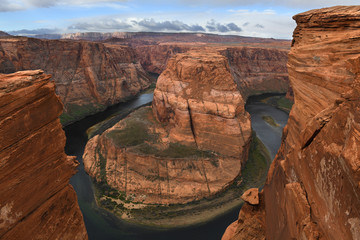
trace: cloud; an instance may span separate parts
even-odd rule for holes
[[[136,22],[138,21],[133,21],[133,23],[145,29],[145,30],[156,31],[190,31],[194,32],[201,31],[205,31],[205,29],[201,26],[197,24],[193,25],[189,25],[177,20],[171,21],[167,21],[157,22],[153,19],[143,19],[143,20]]]
[[[220,0],[222,1],[216,0],[179,0],[178,2],[182,4],[194,7],[199,6],[228,6],[234,7],[232,6],[240,7],[253,5],[270,6],[281,6],[285,7],[306,9],[322,7],[327,7],[335,5],[358,5],[360,1],[356,0],[289,0],[270,0],[272,1],[264,0]]]
[[[25,29],[13,31],[9,31],[8,33],[12,35],[23,36],[30,36],[46,34],[52,34],[59,33],[60,29],[54,28],[42,28],[38,29],[31,29],[33,30]]]
[[[120,31],[126,31],[131,30],[132,26],[132,25],[126,22],[117,20],[115,19],[104,19],[94,22],[79,22],[69,26],[68,28],[69,30],[84,31],[113,31],[111,30],[116,31],[122,30]]]
[[[207,28],[209,32],[219,32],[224,33],[233,31],[234,32],[240,32],[243,30],[234,23],[224,24],[218,23],[213,19],[209,21],[208,21],[206,25],[206,29]]]
[[[146,31],[163,32],[167,31],[172,32],[176,31],[177,32],[185,31],[190,32],[206,32],[205,28],[198,24],[187,24],[183,22],[178,20],[168,21],[157,21],[153,19],[142,19],[138,20],[130,19],[124,19],[126,20],[103,18],[105,19],[98,19],[92,22],[86,21],[75,23],[68,27],[69,30],[82,31],[142,31]]]
[[[256,23],[255,28],[259,28],[263,29],[264,27],[264,26],[260,24],[257,24]]]
[[[0,12],[5,12],[18,11],[25,10],[33,8],[46,8],[56,6],[97,6],[107,4],[114,4],[110,6],[118,5],[120,1],[121,2],[127,2],[127,0],[1,0],[0,5]]]

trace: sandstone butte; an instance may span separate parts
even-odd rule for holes
[[[264,231],[266,239],[360,239],[360,109],[360,6],[335,7],[313,10],[293,16],[297,23],[293,36],[292,47],[289,55],[288,68],[290,80],[294,94],[295,103],[291,111],[288,123],[284,129],[282,143],[278,153],[270,168],[264,189],[265,216],[265,227],[246,234],[240,234],[242,227],[242,217],[230,226],[224,239],[253,239],[249,237]],[[251,209],[243,208],[239,215],[247,215],[252,214]],[[260,212],[253,217],[258,218],[264,212]]]
[[[83,157],[86,171],[99,182],[105,182],[111,187],[123,192],[136,202],[165,204],[172,203],[184,203],[199,199],[216,193],[226,188],[238,176],[247,158],[251,133],[250,118],[244,107],[246,97],[265,81],[272,81],[272,76],[277,76],[277,84],[272,84],[272,91],[284,92],[288,89],[285,64],[287,60],[287,50],[269,50],[258,48],[241,48],[230,49],[204,48],[177,54],[167,62],[167,66],[158,79],[153,101],[152,109],[139,110],[103,133],[89,140]],[[159,136],[155,143],[146,142],[146,144],[166,152],[175,143],[201,152],[199,156],[180,157],[176,158],[162,154],[145,153],[138,150],[145,145],[125,146],[116,142],[116,132],[124,133],[134,119],[138,122],[149,122],[145,131],[153,135]],[[239,73],[245,70],[249,71],[241,78],[233,72]],[[240,61],[228,57],[242,56],[243,66]],[[245,84],[249,88],[244,87],[239,91],[239,84]],[[145,119],[139,120],[140,114]],[[260,86],[259,93],[263,90]],[[210,156],[206,155],[211,152]]]
[[[135,197],[135,201],[163,204],[174,203],[184,203],[195,200],[214,194],[230,184],[239,173],[242,165],[247,156],[251,132],[249,113],[244,112],[244,102],[230,72],[229,66],[225,57],[215,52],[204,53],[196,52],[180,54],[170,60],[165,71],[159,77],[154,95],[152,110],[148,108],[147,112],[140,121],[151,121],[146,131],[159,136],[155,143],[151,145],[159,149],[169,149],[173,143],[186,147],[185,151],[192,149],[217,152],[216,156],[181,157],[177,158],[166,156],[159,157],[152,154],[140,154],[132,147],[126,147],[118,146],[111,133],[122,129],[131,123],[124,119],[101,135],[93,138],[87,144],[83,158],[86,171],[98,180],[101,173],[100,162],[102,157],[106,159],[106,176],[107,182],[110,186]]]
[[[67,156],[64,151],[65,143],[65,134],[58,118],[63,108],[59,98],[55,94],[55,84],[49,81],[50,77],[39,70],[12,73],[8,75],[0,74],[0,218],[0,239],[88,239],[82,214],[78,205],[76,194],[69,182],[70,177],[75,174],[78,163],[74,157]]]
[[[0,73],[10,73],[21,70],[42,69],[51,75],[56,85],[56,91],[64,105],[64,113],[61,118],[62,123],[66,124],[80,119],[88,115],[104,110],[106,107],[128,99],[132,97],[150,85],[151,81],[148,75],[137,60],[134,50],[131,47],[91,42],[64,40],[44,40],[21,37],[7,37],[0,38]]]

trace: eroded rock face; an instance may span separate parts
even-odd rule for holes
[[[285,93],[288,89],[289,85],[288,74],[286,66],[287,60],[288,50],[264,48],[248,47],[234,47],[221,51],[221,54],[227,57],[232,74],[244,99],[251,95],[270,92],[274,92]]]
[[[280,149],[269,171],[267,182],[265,188],[266,230],[266,239],[360,239],[360,233],[360,134],[360,90],[359,86],[360,40],[360,6],[354,7],[335,7],[309,11],[293,17],[298,25],[294,32],[292,48],[289,56],[288,69],[295,100],[287,126],[284,130],[284,138]]]
[[[258,205],[259,203],[259,192],[257,188],[251,188],[244,192],[244,193],[241,197],[243,201],[247,202],[249,204],[254,205]]]
[[[154,144],[148,143],[141,143],[128,146],[118,145],[116,133],[129,126],[128,119],[134,119],[133,115],[143,112],[142,116],[149,115],[152,121],[157,121],[152,115],[151,106],[138,110],[103,133],[94,137],[87,143],[83,158],[86,172],[99,182],[104,182],[113,188],[123,193],[127,198],[133,202],[148,204],[170,204],[185,203],[201,199],[205,197],[213,195],[230,185],[239,174],[241,167],[240,159],[229,157],[212,155],[199,153],[197,156],[174,156],[168,151],[177,151],[178,148],[169,148],[168,135],[166,131],[159,123],[153,122],[144,130],[154,134],[160,134],[159,138]],[[183,152],[196,151],[196,148],[181,148]],[[148,121],[143,116],[138,121]],[[167,154],[161,154],[164,149]],[[150,148],[153,151],[146,150]]]
[[[19,70],[38,69],[42,69],[51,75],[57,86],[56,90],[64,105],[64,109],[65,113],[62,117],[62,123],[66,123],[77,120],[86,116],[105,109],[106,107],[125,100],[135,95],[150,85],[150,81],[149,77],[140,64],[136,60],[135,53],[131,48],[123,46],[81,41],[57,40],[43,40],[19,37],[7,38],[0,39],[0,72],[5,73],[11,73]]]
[[[158,80],[152,107],[140,109],[99,136],[94,137],[88,142],[84,155],[85,170],[99,181],[104,181],[112,187],[135,197],[134,201],[146,203],[184,203],[200,199],[214,194],[229,186],[240,173],[241,168],[247,159],[251,134],[250,118],[248,113],[244,111],[244,102],[231,74],[226,58],[215,51],[204,52],[193,51],[183,54],[178,54],[168,62],[167,68],[161,75]],[[130,131],[132,127],[147,133],[145,138],[139,131],[137,137],[142,137],[141,141],[124,142],[120,136],[125,136],[128,127]],[[194,152],[195,156],[181,156],[186,152]],[[172,156],[174,152],[179,152],[179,156]],[[125,138],[132,139],[134,134]]]
[[[248,189],[249,193],[245,192],[242,197],[243,198],[247,199],[247,196],[250,192],[254,194],[256,193],[258,197],[257,204],[251,204],[245,201],[245,202],[240,211],[239,215],[238,220],[232,223],[226,230],[221,240],[265,240],[265,209],[264,196],[263,192],[259,193],[257,189]]]
[[[79,163],[72,157],[67,156],[64,151],[66,138],[58,117],[62,111],[63,107],[59,99],[55,94],[55,86],[53,82],[49,82],[50,75],[46,75],[40,70],[13,73],[8,75],[0,74],[0,187],[0,239],[22,239],[26,237],[33,239],[88,239],[82,215],[77,202],[77,197],[69,182],[70,177],[76,172],[76,167]]]
[[[154,114],[160,122],[167,125],[170,141],[177,142],[188,145],[195,145],[202,150],[209,150],[217,152],[226,156],[237,157],[243,162],[247,160],[247,145],[250,139],[251,133],[250,118],[248,113],[244,109],[244,101],[231,74],[229,66],[226,58],[215,51],[193,51],[182,54],[179,54],[169,61],[167,68],[160,76],[154,93],[153,108]]]
[[[152,45],[138,46],[134,48],[138,59],[145,70],[152,73],[161,74],[165,69],[167,65],[168,60],[176,54],[179,53],[184,53],[191,48],[187,46],[175,45],[165,44],[167,45]]]

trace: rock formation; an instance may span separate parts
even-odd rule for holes
[[[183,53],[189,50],[191,47],[180,45],[173,45],[168,44],[164,45],[150,45],[138,46],[134,47],[138,59],[145,70],[152,73],[161,74],[165,69],[167,65],[168,60],[172,57],[178,53]]]
[[[295,100],[288,123],[283,132],[283,140],[279,151],[269,170],[267,181],[264,189],[266,220],[266,239],[360,239],[360,134],[360,79],[360,72],[359,68],[360,58],[360,6],[347,7],[339,6],[329,8],[314,10],[293,16],[297,23],[293,36],[292,48],[289,56],[288,69]]]
[[[226,230],[221,240],[265,240],[265,213],[264,196],[263,191],[259,193],[258,189],[250,189],[242,195],[242,199],[245,201],[240,211],[238,219],[230,225]],[[249,200],[249,195],[252,196]],[[252,200],[257,199],[256,202]]]
[[[248,113],[244,110],[244,101],[231,74],[229,66],[226,58],[215,51],[206,52],[202,51],[195,51],[179,54],[169,61],[167,68],[158,79],[157,86],[154,93],[153,108],[154,114],[160,122],[168,125],[170,141],[175,142],[180,142],[187,145],[194,144],[201,150],[209,150],[217,152],[227,156],[237,157],[246,162],[247,155],[243,148],[248,144],[251,133],[250,118]]]
[[[20,37],[7,38],[0,39],[0,72],[5,73],[9,73],[21,70],[38,69],[43,69],[48,73],[52,74],[52,79],[55,81],[57,92],[64,104],[65,113],[62,117],[62,122],[65,124],[82,118],[88,115],[103,110],[108,106],[124,101],[138,93],[150,85],[150,80],[147,74],[136,60],[135,53],[131,48],[124,46],[106,44],[81,41],[49,40],[43,40]]]
[[[173,144],[168,141],[168,132],[154,119],[150,106],[138,110],[103,133],[89,140],[87,144],[83,158],[86,171],[99,182],[105,183],[124,194],[128,200],[136,203],[155,204],[167,204],[186,203],[212,195],[224,189],[238,176],[241,168],[241,162],[239,158],[220,156],[198,150],[194,147],[188,147],[177,143]],[[160,135],[156,140],[146,139],[144,143],[124,144],[118,139],[127,128],[132,129],[131,125],[135,118],[136,126],[145,122],[148,127],[140,130],[146,132],[151,136]],[[141,118],[133,117],[140,114]]]
[[[272,92],[284,93],[288,90],[289,84],[288,75],[286,66],[287,60],[288,50],[252,47],[232,47],[220,52],[228,59],[230,68],[241,93],[245,99],[251,95]]]
[[[74,157],[69,157],[64,153],[65,141],[65,136],[58,118],[63,108],[59,99],[55,94],[55,87],[53,82],[49,82],[50,75],[46,75],[40,70],[13,73],[8,75],[0,74],[0,192],[0,239],[87,239],[87,235],[81,212],[78,205],[75,192],[69,183],[69,179],[76,171],[77,162]]]
[[[167,68],[159,78],[155,92],[152,109],[148,107],[139,110],[120,122],[100,136],[96,136],[88,142],[84,155],[85,170],[99,181],[105,181],[112,187],[126,193],[126,195],[136,195],[135,200],[147,203],[184,203],[212,195],[228,186],[239,174],[242,166],[247,158],[251,131],[249,114],[244,111],[244,103],[231,74],[226,58],[216,52],[201,53],[196,51],[178,55],[169,61]],[[139,134],[141,141],[131,144],[119,141],[118,137],[130,137],[123,134],[132,127],[150,135],[143,137]],[[188,152],[195,152],[192,156],[181,156]],[[172,156],[177,150],[180,156]],[[133,130],[131,139],[136,135]]]

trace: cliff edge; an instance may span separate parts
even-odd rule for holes
[[[53,82],[49,82],[50,76],[39,70],[12,73],[8,75],[0,74],[0,187],[0,239],[88,239],[81,211],[78,205],[75,192],[69,183],[70,177],[75,174],[78,163],[74,157],[67,156],[64,151],[66,138],[58,117],[61,113],[63,108],[59,98],[55,94],[55,86]]]
[[[35,69],[42,69],[51,75],[56,85],[56,90],[64,106],[64,113],[61,117],[62,123],[65,125],[105,109],[109,106],[125,101],[134,96],[150,85],[151,81],[148,74],[144,70],[139,62],[137,62],[134,50],[129,47],[116,45],[82,41],[60,40],[44,40],[21,37],[9,37],[0,39],[0,73],[11,73],[17,71]]]
[[[288,68],[290,80],[294,94],[295,103],[290,113],[288,124],[284,129],[282,143],[278,153],[270,168],[264,190],[266,239],[360,239],[360,102],[360,6],[338,6],[304,12],[293,17],[298,23],[293,35],[292,47],[289,55]],[[246,239],[234,234],[229,239]]]

